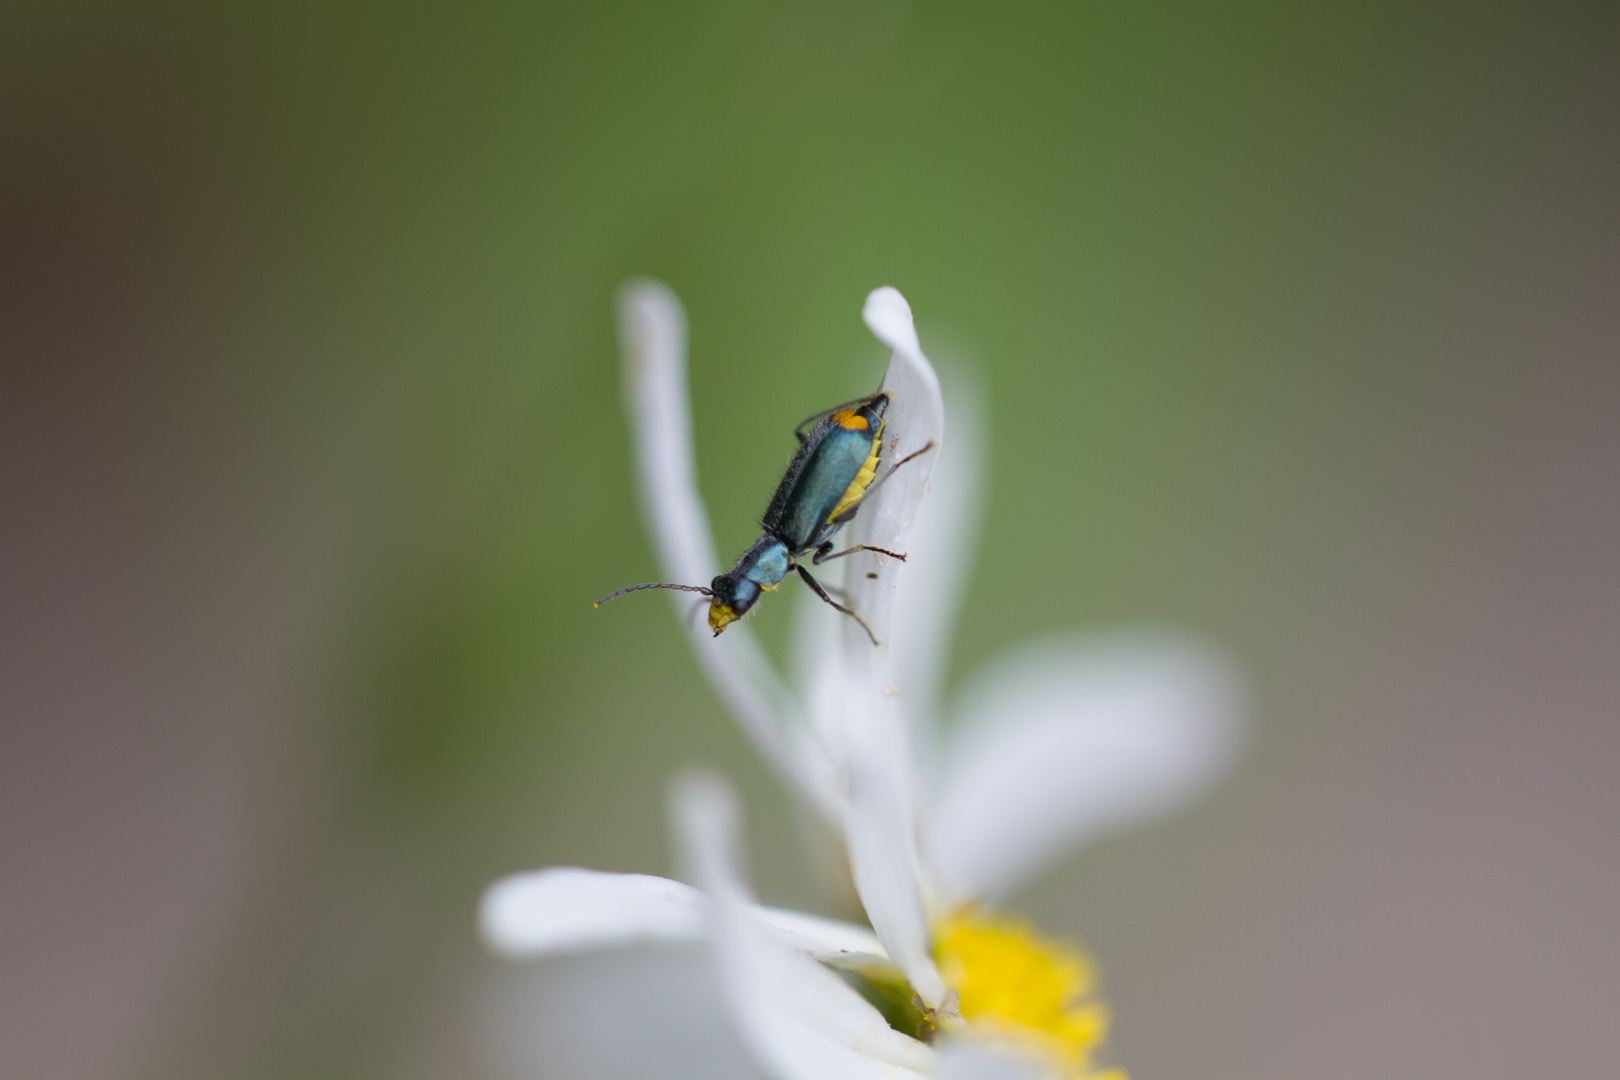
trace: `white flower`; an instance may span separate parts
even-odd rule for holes
[[[1083,988],[1082,959],[1050,948],[1012,923],[951,918],[974,901],[1000,898],[1052,857],[1092,834],[1165,810],[1206,784],[1230,758],[1242,715],[1234,681],[1220,662],[1190,639],[1165,634],[1054,638],[1015,651],[970,685],[947,734],[934,720],[944,648],[972,533],[978,466],[977,411],[965,395],[953,443],[945,443],[939,382],[918,344],[907,304],[895,290],[871,294],[862,315],[894,354],[883,386],[894,393],[884,433],[889,461],[931,441],[946,448],[902,470],[861,508],[845,540],[911,553],[903,578],[893,561],[863,554],[846,560],[846,597],[876,631],[877,648],[858,625],[817,602],[805,607],[796,652],[802,666],[798,696],[778,677],[743,624],[716,639],[694,626],[693,646],[719,693],[776,772],[845,842],[852,876],[878,940],[855,928],[743,905],[740,878],[695,837],[714,835],[691,821],[723,819],[712,796],[689,798],[682,831],[696,877],[717,899],[708,917],[701,895],[660,880],[554,869],[497,883],[485,900],[484,932],[501,952],[530,955],[646,940],[687,940],[712,931],[737,1027],[769,1074],[780,1078],[922,1071],[983,1075],[1014,1060],[958,1038],[946,1058],[889,1027],[868,1031],[874,1011],[818,961],[833,961],[832,942],[857,969],[897,971],[932,1020],[957,1029],[957,989],[1005,962],[1010,949],[1072,989]],[[644,281],[625,288],[620,305],[626,388],[645,511],[667,580],[702,584],[720,569],[695,481],[684,367],[684,318],[666,287]],[[1089,1013],[1049,1011],[1071,1050],[1079,1054]],[[976,1033],[998,1034],[995,1017],[963,1007]],[[941,457],[941,492],[922,504],[935,457]],[[907,535],[920,503],[926,508],[916,536]],[[952,964],[949,982],[937,960]]]
[[[740,831],[734,800],[726,786],[709,777],[689,777],[677,786],[673,803],[677,845],[685,871],[700,889],[662,878],[560,867],[507,877],[487,890],[480,911],[480,925],[491,948],[510,957],[525,958],[638,945],[707,944],[712,950],[720,991],[737,1035],[756,1063],[772,1080],[854,1080],[938,1077],[948,1080],[1101,1077],[1090,1069],[1089,1052],[1106,1028],[1106,1014],[1092,1001],[1052,1019],[1074,1030],[1054,1035],[1053,1024],[1032,1031],[986,1022],[955,1023],[937,1046],[902,1032],[855,986],[910,988],[874,934],[861,926],[755,904],[739,869]],[[1015,943],[1011,980],[1002,988],[1040,1003],[1041,978],[1053,973],[1082,985],[1088,975],[1056,969],[1085,962],[1068,951],[1031,952],[1028,938]],[[627,978],[624,992],[597,1011],[612,1018],[598,1037],[633,1041],[640,1021]],[[657,1046],[627,1056],[640,1065],[618,1074],[681,1075],[681,1062],[671,1062]],[[690,1003],[668,996],[654,1002],[656,1010],[690,1015]],[[966,969],[997,975],[995,956],[988,965],[966,954]],[[526,1026],[554,1038],[564,1032],[534,1016]],[[981,932],[969,920],[966,933]]]
[[[932,1070],[937,1055],[931,1047],[896,1031],[827,964],[892,968],[881,945],[871,931],[842,922],[753,904],[737,868],[737,822],[730,796],[716,780],[690,779],[678,787],[675,799],[676,838],[687,873],[703,890],[660,878],[557,867],[496,882],[485,895],[479,919],[488,943],[510,956],[531,956],[635,943],[712,942],[720,970],[722,990],[744,1041],[771,1076],[838,1078],[874,1075],[921,1075]]]
[[[795,653],[801,662],[800,695],[790,693],[742,625],[718,641],[694,627],[692,644],[711,679],[769,763],[833,828],[845,832],[857,888],[878,933],[932,1007],[942,1004],[943,989],[930,969],[917,889],[941,907],[1004,896],[1052,857],[1100,831],[1171,809],[1201,789],[1227,764],[1239,738],[1242,709],[1236,681],[1218,658],[1191,638],[1166,632],[1056,637],[1016,648],[969,685],[948,728],[935,719],[950,627],[976,527],[981,447],[978,402],[969,389],[959,394],[948,440],[939,382],[921,350],[908,306],[897,291],[885,287],[870,294],[862,314],[875,335],[894,351],[883,388],[896,392],[885,433],[892,454],[939,442],[939,490],[923,501],[936,454],[917,459],[871,498],[848,528],[846,540],[910,553],[907,565],[864,554],[843,561],[849,600],[877,631],[877,649],[854,623],[819,603],[804,604]],[[696,481],[685,370],[685,322],[679,303],[665,286],[646,281],[629,284],[619,298],[626,392],[649,531],[670,581],[706,582],[719,567]],[[912,814],[919,815],[924,863],[917,856]],[[910,885],[888,871],[911,865]]]

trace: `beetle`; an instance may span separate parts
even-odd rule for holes
[[[933,449],[933,441],[889,466],[881,477],[884,417],[892,399],[892,392],[881,392],[835,406],[806,419],[794,431],[800,444],[761,519],[762,534],[729,570],[717,575],[708,587],[652,582],[624,588],[596,602],[596,607],[627,593],[648,589],[669,589],[702,593],[710,600],[709,625],[716,636],[751,609],[763,591],[773,590],[791,573],[796,573],[820,599],[858,622],[876,646],[877,640],[870,626],[849,606],[836,602],[800,560],[808,555],[813,566],[865,550],[904,561],[907,555],[860,543],[836,552],[831,537],[854,517],[859,508],[899,467]]]

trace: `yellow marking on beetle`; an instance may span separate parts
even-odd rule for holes
[[[863,431],[869,428],[869,422],[854,409],[839,411],[830,418],[845,430],[854,431]]]
[[[871,450],[867,458],[828,516],[828,521],[833,521],[852,504],[861,498],[873,480],[877,470],[882,443],[882,431],[883,423],[880,418],[878,429],[874,434]],[[863,418],[859,418],[864,428],[866,422]]]

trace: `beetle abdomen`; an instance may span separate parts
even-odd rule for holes
[[[880,456],[881,446],[881,425],[871,443],[868,456],[837,502],[829,512],[826,520],[835,520],[862,497],[875,477]]]
[[[825,427],[801,449],[799,457],[789,469],[771,502],[762,523],[765,530],[781,539],[795,552],[806,548],[827,522],[878,447],[876,424],[866,424],[857,430],[829,419]]]

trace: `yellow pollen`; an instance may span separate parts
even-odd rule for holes
[[[943,977],[958,992],[961,1015],[975,1034],[1040,1051],[1061,1064],[1066,1075],[1081,1080],[1126,1080],[1123,1070],[1097,1070],[1091,1060],[1106,1038],[1111,1017],[1107,1005],[1095,997],[1097,978],[1095,966],[1087,955],[1068,944],[1041,936],[1030,924],[1016,918],[966,909],[940,922],[935,929],[935,955]]]

